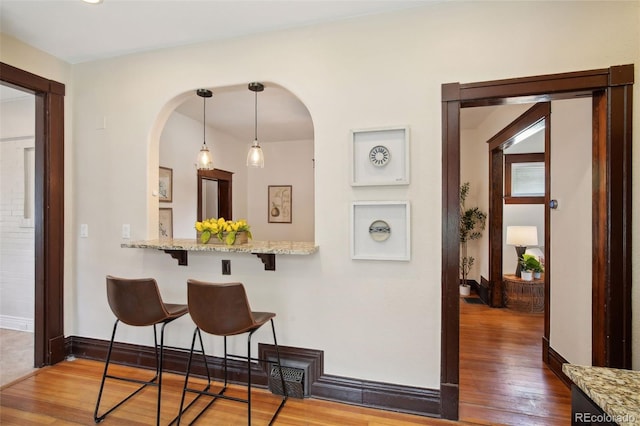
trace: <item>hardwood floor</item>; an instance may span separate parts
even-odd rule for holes
[[[276,421],[276,425],[309,425],[396,426],[465,424],[550,425],[570,424],[570,392],[541,361],[542,316],[516,313],[503,309],[493,309],[483,305],[471,305],[461,300],[460,385],[460,422],[451,422],[418,416],[371,409],[313,399],[290,399]],[[37,370],[24,378],[0,388],[0,425],[92,425],[94,407],[103,367],[103,362],[78,359]],[[142,392],[102,421],[103,425],[155,425],[155,389],[151,388]],[[246,424],[246,405],[220,400],[207,413],[198,424],[231,425]],[[184,377],[173,374],[164,374],[162,424],[166,424],[177,414]],[[266,391],[256,390],[254,394],[254,424],[267,424],[280,399]],[[105,392],[104,402],[108,404],[132,386],[125,383],[113,383]],[[126,373],[148,377],[149,371],[115,365],[114,374]],[[232,392],[241,392],[241,388],[234,387]]]
[[[92,425],[94,407],[103,367],[103,362],[77,359],[73,361],[65,361],[51,367],[46,367],[25,379],[0,389],[0,422],[3,426],[51,424],[60,425]],[[323,426],[327,425],[380,426],[452,425],[456,423],[400,413],[377,410],[313,399],[296,399],[290,398],[276,420],[275,425],[296,425]],[[150,388],[142,392],[109,415],[100,425],[155,425],[155,411],[156,389]],[[222,426],[246,424],[246,405],[229,401],[220,400],[202,417],[198,424]],[[183,375],[165,374],[163,380],[162,424],[168,424],[177,413],[184,381]],[[263,390],[254,390],[253,395],[253,425],[266,425],[281,399]],[[103,399],[107,406],[133,386],[126,383],[114,383],[105,392]],[[119,366],[115,366],[113,374],[137,374],[141,379],[149,376],[149,371]],[[233,386],[229,392],[240,395],[241,388]],[[189,411],[186,421],[190,421],[193,415]]]
[[[483,305],[465,303],[461,297],[460,308],[460,395],[459,414],[461,420],[482,424],[537,425],[562,425],[570,423],[571,408],[570,391],[542,362],[543,314],[518,313],[508,309],[495,309]]]

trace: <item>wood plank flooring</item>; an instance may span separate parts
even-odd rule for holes
[[[570,423],[570,391],[542,361],[542,341],[544,322],[543,314],[520,313],[507,309],[494,309],[482,304],[469,304],[460,299],[460,395],[459,416],[461,420],[482,424],[535,425],[562,425]]]
[[[471,305],[461,300],[460,383],[460,422],[452,422],[411,415],[364,408],[314,399],[289,399],[274,425],[303,425],[396,426],[468,424],[547,425],[569,425],[570,413],[570,392],[541,361],[542,316],[516,313],[503,309],[493,309],[483,305]],[[94,407],[103,366],[102,362],[77,359],[41,369],[0,389],[0,425],[92,425]],[[103,425],[155,425],[155,406],[156,390],[150,387],[102,421]],[[246,405],[227,401],[217,401],[198,424],[209,425],[246,425]],[[163,391],[162,424],[166,424],[177,414],[184,377],[165,373]],[[261,425],[266,424],[280,400],[266,391],[257,390],[253,392],[254,399],[253,424]],[[127,383],[115,383],[108,387],[103,400],[107,404],[131,387]],[[148,371],[115,365],[115,372],[149,376]],[[232,392],[242,392],[241,388],[233,387]]]
[[[102,362],[78,359],[63,362],[51,367],[45,367],[27,378],[0,389],[0,422],[3,426],[14,425],[93,425],[93,412],[103,366]],[[302,425],[316,426],[335,425],[362,426],[388,426],[451,425],[457,423],[411,415],[364,408],[314,399],[296,399],[290,398],[276,420],[275,425],[297,426]],[[148,388],[108,416],[100,425],[155,425],[156,389]],[[221,426],[246,424],[246,405],[229,401],[219,400],[196,424]],[[163,382],[162,424],[168,424],[178,412],[184,377],[173,374],[164,374]],[[266,425],[281,399],[264,390],[256,390],[252,393],[253,399],[253,425]],[[113,403],[119,395],[125,395],[128,389],[133,389],[132,384],[116,383],[106,390],[103,399],[105,404]],[[117,366],[111,371],[115,374],[134,374],[141,378],[149,377],[150,371]],[[240,397],[242,389],[232,385],[230,392]],[[185,420],[189,421],[193,416],[190,411]]]

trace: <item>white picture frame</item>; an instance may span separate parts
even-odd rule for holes
[[[409,185],[410,181],[409,126],[395,126],[367,129],[351,130],[351,186]]]
[[[410,205],[408,201],[354,201],[351,207],[351,259],[369,260],[409,261],[411,257],[410,226]]]

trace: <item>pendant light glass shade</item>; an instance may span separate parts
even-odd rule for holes
[[[197,168],[201,170],[213,170],[213,159],[211,154],[206,145],[207,144],[203,144],[203,145],[197,156]]]
[[[250,148],[247,157],[247,166],[264,168],[264,155],[262,150],[257,140],[254,140],[253,144]]]
[[[248,88],[255,93],[255,127],[254,125],[255,134],[254,141],[248,152],[246,164],[249,167],[264,168],[264,154],[259,144],[257,134],[257,93],[264,90],[264,85],[258,82],[252,82],[254,83],[249,83]]]
[[[206,144],[206,98],[210,98],[213,95],[211,91],[207,89],[197,89],[197,95],[203,98],[203,144],[197,156],[197,162],[196,167],[200,170],[213,170],[213,157],[208,148]]]

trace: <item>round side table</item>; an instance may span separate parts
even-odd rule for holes
[[[512,274],[503,275],[505,303],[506,307],[515,310],[522,312],[536,313],[540,313],[544,312],[544,276],[538,279],[534,279],[530,281],[526,281]]]

